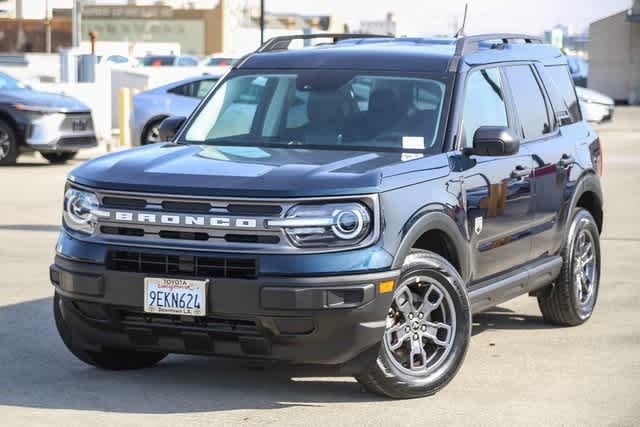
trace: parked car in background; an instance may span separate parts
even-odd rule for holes
[[[572,78],[574,80],[574,84],[579,87],[587,87],[587,82],[589,70],[589,66],[587,61],[583,58],[579,56],[571,55],[567,56],[567,60]]]
[[[136,95],[133,99],[133,109],[130,123],[132,141],[132,145],[144,145],[160,141],[158,134],[159,125],[165,118],[171,115],[189,116],[201,100],[216,83],[223,73],[218,74],[207,74],[190,78],[155,88]]]
[[[142,58],[141,63],[142,66],[195,66],[199,65],[199,61],[197,57],[190,55],[149,55]]]
[[[134,58],[128,57],[123,55],[115,54],[111,54],[109,55],[101,55],[97,56],[97,60],[98,64],[104,65],[108,65],[112,67],[134,67],[139,65],[139,61]]]
[[[594,90],[588,89],[581,87],[576,87],[576,91],[584,119],[590,122],[602,123],[603,122],[610,121],[613,117],[614,109],[615,107],[613,99],[605,95]]]
[[[4,73],[0,72],[0,165],[13,164],[21,152],[38,151],[51,163],[61,163],[73,158],[80,148],[93,147],[97,145],[90,109],[83,103],[69,96],[37,91]]]
[[[201,66],[216,67],[228,67],[232,66],[237,62],[241,55],[216,54],[208,56],[202,60],[200,64]]]

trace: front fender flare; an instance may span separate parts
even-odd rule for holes
[[[454,247],[459,265],[462,278],[467,282],[470,272],[470,267],[469,244],[461,232],[460,228],[450,216],[440,211],[430,211],[413,218],[407,223],[407,227],[403,229],[403,237],[393,261],[393,269],[401,268],[407,255],[418,239],[425,233],[432,230],[437,230],[442,232],[448,236]]]

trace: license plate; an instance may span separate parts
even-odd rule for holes
[[[206,289],[208,281],[176,279],[172,278],[145,278],[144,283],[144,311],[150,313],[182,315],[195,316],[206,316]]]

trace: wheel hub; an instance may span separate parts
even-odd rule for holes
[[[400,284],[394,297],[384,338],[384,347],[391,357],[391,361],[400,369],[413,375],[418,374],[422,375],[435,369],[445,360],[453,345],[453,338],[455,334],[455,310],[452,299],[442,284],[429,277],[421,276],[411,278]]]

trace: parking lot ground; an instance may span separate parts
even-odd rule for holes
[[[323,370],[275,366],[259,369],[237,360],[172,355],[155,368],[136,372],[105,372],[86,366],[75,359],[64,347],[55,330],[51,311],[52,291],[48,278],[48,265],[52,261],[59,223],[65,176],[74,165],[50,166],[36,158],[25,157],[18,166],[0,169],[0,425],[58,425],[71,426],[104,425],[160,426],[165,425],[474,425],[640,425],[640,190],[640,108],[620,107],[614,123],[598,126],[605,149],[605,229],[602,242],[603,268],[599,300],[593,318],[580,328],[556,328],[543,323],[535,300],[525,296],[475,317],[472,342],[464,366],[451,384],[434,397],[396,402],[363,392],[353,378],[332,376]]]

